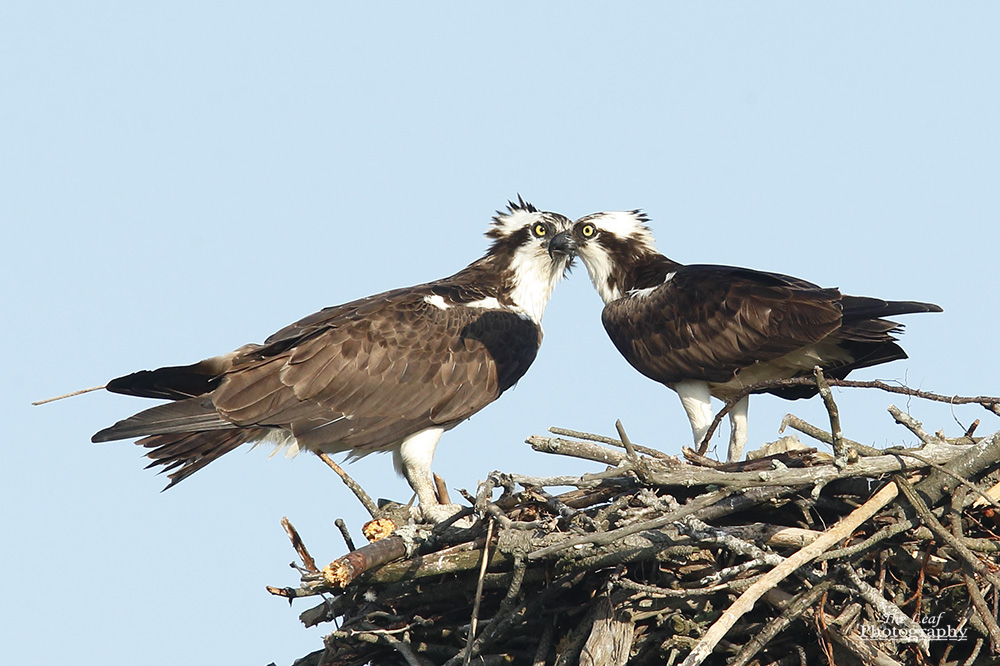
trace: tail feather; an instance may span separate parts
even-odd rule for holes
[[[889,301],[868,297],[849,296],[845,295],[841,300],[844,320],[877,318],[905,314],[935,312],[943,312],[942,308],[936,304],[914,301]]]
[[[233,429],[238,427],[220,416],[209,398],[192,398],[156,406],[138,413],[96,433],[91,440],[96,443],[142,436],[172,433],[189,433],[195,431],[208,431]]]
[[[202,395],[211,391],[218,385],[220,378],[216,373],[201,372],[202,363],[189,366],[166,367],[153,370],[143,370],[111,380],[106,387],[108,391],[131,396],[176,400]]]
[[[267,435],[270,429],[266,428],[242,428],[229,430],[187,433],[174,433],[153,435],[139,440],[137,444],[152,450],[146,456],[153,461],[146,468],[162,466],[161,473],[168,472],[169,483],[163,490],[167,490],[203,467],[243,444],[261,439]]]
[[[190,365],[162,367],[154,370],[143,370],[111,380],[106,387],[111,392],[141,397],[180,400],[208,394],[218,386],[224,374],[243,361],[247,355],[258,349],[260,345],[248,344],[230,353],[209,358]]]
[[[823,364],[823,369],[828,378],[845,379],[852,371],[907,358],[905,351],[897,344],[895,334],[902,333],[903,325],[883,318],[895,315],[944,311],[936,304],[914,301],[888,301],[875,298],[844,295],[841,299],[842,309],[842,324],[830,338],[847,353],[849,360]],[[812,385],[773,388],[765,391],[783,398],[791,400],[811,397],[819,391]],[[810,372],[801,372],[800,377],[809,376]]]

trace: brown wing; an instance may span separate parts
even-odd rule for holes
[[[628,296],[606,305],[602,317],[605,327],[618,350],[636,369],[652,379],[667,384],[687,379],[721,382],[731,380],[736,372],[756,362],[773,359],[822,339],[841,325],[840,292],[835,289],[823,289],[804,281],[776,274],[723,266],[691,265],[681,267],[661,286],[644,295]]]
[[[248,345],[232,353],[195,364],[134,373],[111,381],[109,390],[139,396],[167,398],[175,401],[147,409],[93,435],[96,442],[146,436],[137,443],[147,448],[154,465],[170,471],[171,486],[243,443],[260,440],[278,428],[291,429],[302,447],[332,450],[352,449],[361,454],[384,447],[427,427],[451,425],[476,413],[524,375],[537,353],[541,335],[537,325],[515,313],[460,306],[490,295],[465,285],[438,285],[396,290],[318,312],[277,332],[262,345]],[[454,305],[445,309],[425,302],[427,296],[437,296]]]
[[[362,301],[299,330],[300,335],[284,337],[257,351],[258,359],[231,370],[212,394],[212,402],[221,415],[239,426],[281,426],[291,429],[302,447],[357,449],[361,453],[387,446],[414,432],[436,425],[448,426],[471,416],[491,402],[525,373],[536,355],[540,339],[536,325],[514,313],[454,306],[444,309],[425,302],[423,292],[401,291]]]

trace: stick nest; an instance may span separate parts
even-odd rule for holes
[[[350,552],[320,569],[289,522],[283,523],[301,560],[298,586],[267,588],[279,596],[323,598],[299,616],[306,626],[333,623],[321,649],[295,662],[300,666],[512,664],[549,665],[694,664],[975,664],[1000,662],[1000,503],[1000,431],[979,439],[971,429],[958,438],[928,433],[912,417],[891,406],[893,418],[921,440],[919,448],[875,450],[843,438],[831,398],[829,432],[787,416],[785,424],[834,445],[833,456],[786,439],[746,463],[721,464],[687,449],[684,461],[631,443],[620,427],[618,439],[554,429],[552,435],[527,440],[536,450],[598,461],[606,469],[579,477],[539,478],[495,472],[467,500],[470,506],[449,522],[431,526],[413,523],[406,508],[394,504],[377,510],[379,539],[356,550],[341,521]],[[970,398],[996,414],[998,398]]]

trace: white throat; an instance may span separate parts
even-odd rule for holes
[[[584,251],[579,255],[585,266],[593,285],[606,305],[621,298],[623,294],[618,286],[611,286],[610,277],[613,266],[609,256],[603,249],[598,247],[595,251]]]
[[[567,259],[563,258],[553,261],[544,248],[536,245],[521,247],[516,251],[510,265],[513,276],[513,288],[509,294],[517,309],[537,324],[540,324],[547,304],[556,285],[564,274]]]
[[[634,246],[633,257],[657,253],[654,240],[646,224],[646,217],[639,211],[609,211],[590,215],[578,220],[577,224],[588,219],[603,233],[608,234]],[[620,285],[612,285],[610,279],[614,265],[607,251],[600,243],[598,237],[598,242],[589,241],[579,250],[579,256],[586,267],[592,283],[606,305],[625,296]]]

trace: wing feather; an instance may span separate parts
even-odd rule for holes
[[[92,438],[94,443],[126,439],[144,435],[213,430],[230,429],[235,427],[232,423],[223,419],[215,409],[210,400],[206,398],[190,398],[153,407],[136,414],[96,433]]]
[[[636,369],[653,379],[667,384],[687,379],[722,382],[732,379],[739,370],[756,362],[770,360],[822,339],[838,328],[841,322],[840,292],[835,289],[823,289],[804,281],[775,274],[730,267],[693,265],[679,268],[668,281],[647,294],[628,296],[606,305],[602,318],[606,329],[618,349]]]
[[[450,426],[478,412],[513,384],[529,369],[541,341],[537,325],[513,312],[460,306],[491,295],[472,288],[425,286],[386,293],[317,312],[275,333],[261,345],[248,345],[228,355],[196,364],[136,373],[113,381],[108,387],[121,392],[176,400],[139,413],[96,434],[95,442],[146,435],[138,443],[150,449],[151,464],[171,473],[172,485],[237,446],[266,437],[277,429],[293,433],[301,447],[316,450],[349,450],[359,455],[394,444],[409,435],[432,426]],[[424,300],[431,294],[447,297],[452,306],[442,309]]]
[[[396,442],[412,432],[435,425],[448,425],[466,418],[488,405],[522,376],[534,358],[540,341],[537,326],[512,312],[458,307],[442,309],[424,302],[423,295],[410,293],[379,301],[369,300],[340,316],[309,322],[304,339],[290,345],[286,336],[272,357],[238,368],[226,375],[211,396],[216,407],[226,418],[242,425],[281,425],[290,428],[302,445],[310,447],[375,448]]]

